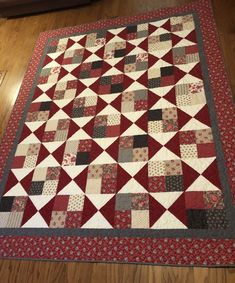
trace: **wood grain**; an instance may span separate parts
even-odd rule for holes
[[[63,11],[54,12],[8,20],[4,19],[0,19],[0,69],[5,70],[8,72],[0,88],[0,136],[2,135],[18,93],[21,82],[25,72],[37,38],[40,32],[57,28],[82,24],[102,19],[135,14],[160,8],[178,5],[190,2],[190,0],[167,0],[163,1],[141,0],[100,0],[92,3],[91,5]],[[80,282],[99,283],[128,283],[132,282],[139,283],[214,283],[235,283],[235,268],[198,268],[166,267],[139,265],[91,263],[63,262],[49,262],[14,260],[0,260],[0,283],[22,283],[26,282],[35,283],[57,282],[60,283]],[[218,28],[219,35],[225,63],[233,92],[235,94],[235,0],[229,0],[223,1],[219,0],[213,0],[214,12]]]

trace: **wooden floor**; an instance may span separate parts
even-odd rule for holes
[[[17,95],[21,82],[34,47],[35,42],[40,32],[61,27],[77,25],[102,19],[135,14],[142,12],[160,8],[178,5],[189,2],[190,0],[99,0],[88,6],[69,10],[50,13],[7,20],[5,19],[0,19],[0,70],[7,70],[7,73],[0,88],[0,136],[2,135]],[[0,260],[0,283],[10,283],[23,282],[36,283],[59,282],[63,283],[74,282],[121,283],[141,282],[144,283],[172,283],[199,283],[203,282],[208,283],[235,283],[235,269],[231,268],[219,268],[215,269],[199,268],[164,267],[133,265],[103,264],[71,263],[41,262],[9,260]],[[212,0],[217,24],[226,66],[233,92],[235,94],[235,0],[229,0],[223,1],[219,0]]]

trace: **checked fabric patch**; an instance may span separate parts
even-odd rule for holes
[[[81,28],[72,28],[44,33],[39,42],[40,57],[34,57],[32,64],[35,74],[32,78],[32,84],[24,82],[22,91],[27,99],[22,106],[23,114],[19,116],[13,143],[1,180],[2,194],[0,205],[0,239],[11,246],[15,244],[15,239],[32,243],[40,242],[50,244],[51,255],[42,247],[43,258],[94,260],[164,263],[181,263],[175,251],[182,241],[185,250],[179,252],[185,257],[185,264],[208,264],[203,253],[208,248],[213,255],[209,260],[213,265],[220,262],[211,247],[221,240],[220,248],[229,255],[224,255],[223,262],[232,264],[231,243],[234,233],[230,183],[232,158],[228,158],[228,150],[223,153],[222,146],[226,149],[224,130],[229,120],[221,124],[222,114],[217,122],[218,100],[228,106],[228,98],[222,98],[222,88],[215,87],[216,78],[210,75],[206,63],[208,59],[210,68],[216,62],[205,56],[208,52],[207,38],[205,42],[207,53],[204,52],[205,25],[200,29],[199,13],[203,19],[209,18],[200,14],[203,6],[208,13],[207,1],[198,1],[198,14],[191,8],[180,9],[171,14],[165,12],[137,17],[123,23],[117,20]],[[144,251],[142,255],[137,251],[124,250],[123,255],[115,255],[120,249],[120,241],[130,248],[134,243]],[[169,239],[172,249],[171,256],[165,261],[161,250]],[[61,246],[62,254],[54,253],[54,242],[57,249],[63,242],[68,248],[68,253]],[[4,247],[0,254],[18,254],[16,247],[7,252]],[[189,260],[187,250],[199,255]],[[29,251],[33,252],[37,244],[29,244]],[[94,255],[86,250],[90,246],[94,247]],[[6,155],[7,144],[1,154]],[[72,246],[77,246],[77,256]],[[23,89],[30,86],[29,92]],[[154,245],[159,245],[156,252]],[[98,246],[103,250],[98,253]]]

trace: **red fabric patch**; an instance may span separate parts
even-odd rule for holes
[[[160,78],[161,84],[160,82],[161,87],[172,85],[174,85],[175,81],[174,76],[167,76],[165,77],[161,77],[161,80]]]
[[[113,126],[108,126],[106,129],[106,136],[109,137],[114,137],[119,136],[120,130],[120,125],[115,125]]]
[[[203,196],[203,192],[186,192],[185,195],[185,208],[188,209],[205,209],[204,199]]]
[[[207,157],[211,157],[216,156],[214,143],[209,143],[205,144],[197,144],[198,157],[200,158]]]
[[[41,103],[32,103],[30,106],[28,113],[29,112],[35,112],[39,110]]]
[[[148,180],[148,184],[149,182],[148,188],[149,192],[162,192],[166,191],[165,178],[165,176],[157,176],[155,177],[149,177]]]
[[[127,211],[115,211],[114,227],[117,229],[124,229],[131,228],[131,211],[129,210]]]
[[[68,64],[72,64],[72,59],[74,58],[70,57],[72,58],[65,58],[63,59],[63,63],[64,65]]]
[[[56,211],[67,211],[68,204],[69,198],[69,196],[65,195],[57,195],[55,199],[53,210]]]
[[[68,211],[66,216],[65,225],[66,228],[77,228],[81,227],[82,213],[82,211],[75,211],[77,212],[72,211]]]
[[[184,131],[180,132],[179,131],[180,144],[194,144],[196,143],[196,139],[194,131],[188,131],[182,132]]]
[[[101,76],[102,70],[103,69],[93,69],[95,70],[91,70],[90,73],[90,77],[97,77]]]
[[[12,164],[12,168],[22,168],[25,161],[25,158],[27,157],[23,156],[15,156]]]
[[[191,54],[198,53],[198,49],[197,45],[189,45],[191,46],[186,46],[185,49],[186,54]]]
[[[110,85],[100,85],[99,88],[99,94],[105,94],[110,93],[111,87]]]

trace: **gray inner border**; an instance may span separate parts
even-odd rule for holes
[[[174,14],[170,17],[192,14],[195,22],[198,42],[199,53],[206,97],[209,110],[216,150],[219,173],[222,186],[224,189],[224,196],[226,213],[229,224],[228,228],[223,230],[217,229],[213,230],[205,229],[163,229],[159,230],[143,229],[108,229],[58,228],[0,228],[0,235],[10,235],[19,236],[23,235],[32,236],[85,236],[96,236],[133,237],[144,237],[161,238],[165,237],[172,238],[180,237],[185,238],[229,238],[233,239],[235,234],[235,209],[231,201],[231,195],[227,173],[218,126],[212,93],[210,87],[210,83],[205,54],[204,53],[203,40],[200,28],[200,22],[196,12],[186,12],[184,13]],[[39,64],[37,73],[29,95],[29,98],[25,107],[23,115],[21,120],[19,126],[11,153],[8,158],[7,163],[3,177],[0,183],[0,196],[4,191],[4,189],[11,166],[12,161],[17,147],[29,107],[31,103],[36,85],[47,51],[48,46],[52,40],[63,38],[67,36],[59,36],[48,39]],[[161,17],[148,20],[150,22],[169,18],[167,17]],[[105,29],[105,30],[127,26],[128,25],[122,25],[118,26],[111,26]],[[71,34],[67,37],[90,33],[89,32]],[[142,21],[134,22],[130,25],[145,23],[146,20]],[[90,32],[94,32],[98,30],[91,30]]]

